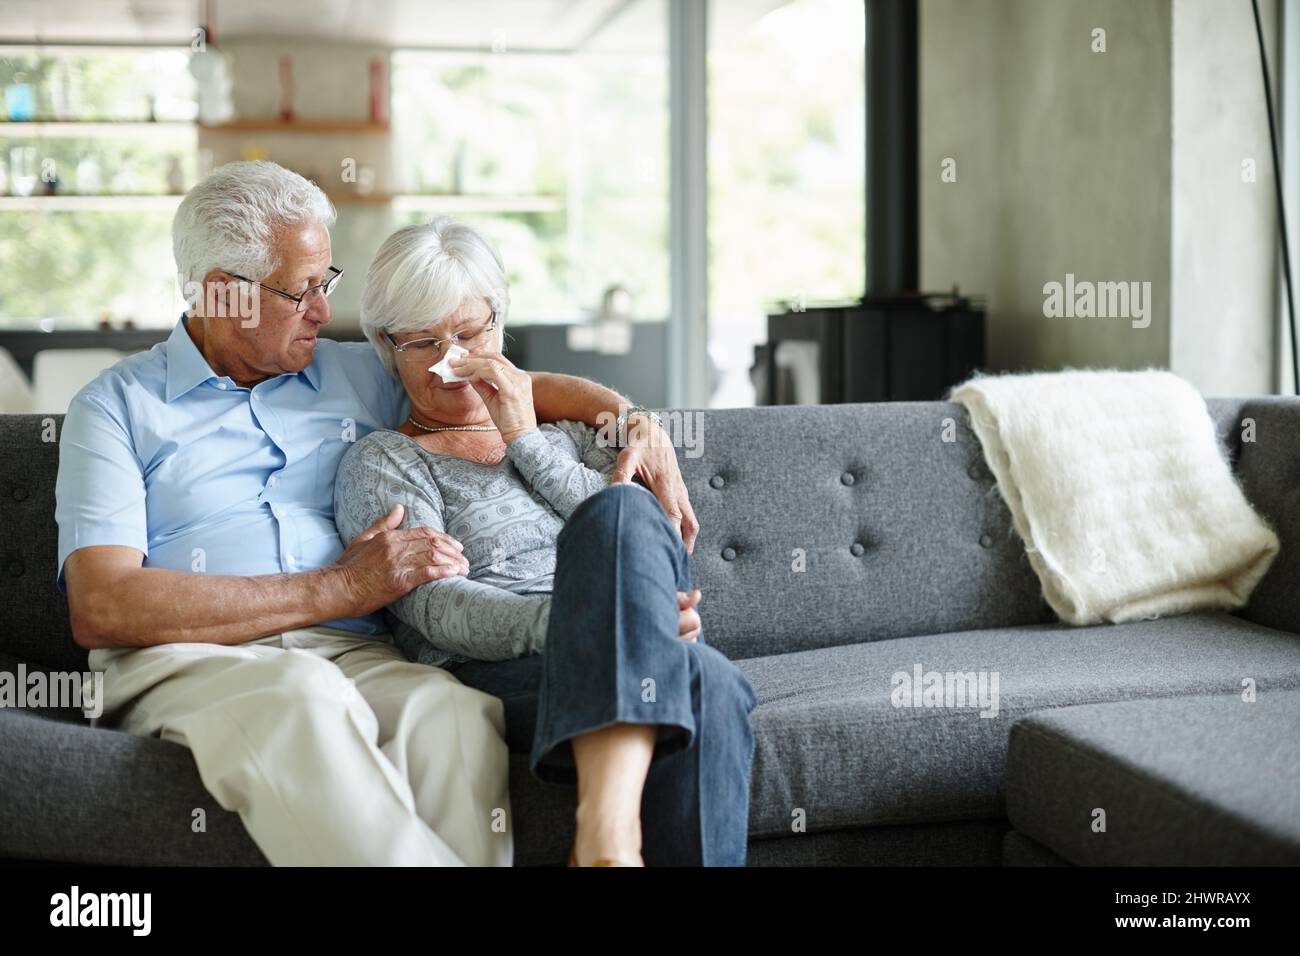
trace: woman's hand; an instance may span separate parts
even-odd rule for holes
[[[679,638],[683,640],[697,641],[702,629],[702,622],[695,608],[701,599],[701,592],[697,589],[689,593],[677,592],[679,611]]]
[[[508,444],[520,435],[537,428],[532,392],[532,381],[528,373],[518,369],[499,352],[479,352],[453,358],[450,364],[458,376],[468,379],[483,401],[503,440]]]

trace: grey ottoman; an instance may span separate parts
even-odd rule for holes
[[[1256,702],[1246,703],[1237,695],[1165,698],[1071,706],[1040,712],[1015,721],[1010,730],[1005,782],[1008,817],[1018,833],[1072,863],[1082,865],[1300,865],[1300,691],[1259,691]],[[1094,826],[1100,812],[1104,812],[1104,831]]]

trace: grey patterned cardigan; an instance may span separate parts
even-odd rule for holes
[[[544,425],[511,441],[501,462],[492,466],[429,451],[396,431],[374,431],[360,440],[344,455],[335,482],[335,521],[345,545],[400,502],[406,508],[402,527],[433,527],[462,542],[471,573],[426,583],[389,606],[387,616],[397,645],[412,659],[436,666],[459,660],[503,660],[542,652],[548,622],[558,535],[564,523],[582,501],[608,485],[619,450],[600,443],[596,428],[568,420]]]

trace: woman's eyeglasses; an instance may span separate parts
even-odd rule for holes
[[[264,284],[233,273],[231,273],[232,277],[256,285],[265,290],[287,299],[295,303],[295,312],[302,312],[305,308],[305,301],[308,296],[318,292],[324,297],[328,297],[336,287],[344,271],[331,265],[329,269],[330,275],[323,283],[308,289],[299,295],[294,295]]]
[[[413,355],[420,356],[421,360],[435,356],[441,357],[443,344],[448,343],[459,346],[472,352],[482,348],[489,343],[491,334],[497,326],[495,309],[487,323],[476,330],[466,330],[458,332],[445,339],[430,337],[413,340],[399,345],[386,330],[383,335],[397,353],[409,352]]]

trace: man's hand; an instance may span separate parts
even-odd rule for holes
[[[447,534],[428,528],[400,529],[405,509],[399,503],[384,517],[378,520],[355,538],[332,567],[342,575],[347,593],[354,607],[351,616],[358,616],[380,609],[426,582],[469,573],[469,565],[463,554],[463,545]]]
[[[642,447],[631,443],[621,453],[610,483],[628,483],[637,475],[656,496],[679,532],[688,553],[692,553],[698,530],[698,524],[667,433],[641,418],[629,415],[628,432],[636,432],[632,422],[649,424],[661,443]],[[604,428],[627,407],[628,400],[617,393],[594,382],[558,373],[528,372],[533,381],[533,402],[538,420],[548,422],[570,419],[598,428]]]
[[[697,589],[689,593],[677,592],[679,611],[679,638],[683,640],[697,641],[702,629],[702,622],[695,608],[701,599],[701,592]]]
[[[633,415],[628,418],[626,428],[626,447],[620,452],[615,469],[611,476],[611,484],[630,482],[638,476],[656,496],[681,537],[688,553],[692,553],[699,528],[670,438],[664,429],[645,417]]]

